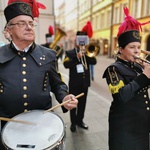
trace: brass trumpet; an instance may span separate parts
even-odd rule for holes
[[[57,53],[56,56],[60,56],[58,55],[62,52],[62,48],[60,46],[56,45],[59,40],[64,36],[66,36],[66,34],[62,29],[58,28],[57,27],[57,32],[53,42],[54,43],[50,43],[49,48],[54,49],[56,52]]]
[[[85,68],[87,71],[88,66],[87,68],[87,64],[85,56],[86,54],[86,56],[90,57],[94,57],[98,55],[100,51],[100,47],[97,43],[93,43],[93,42],[89,44],[85,46],[86,45],[79,45],[79,48],[82,53],[85,54],[85,55],[84,54],[82,58],[81,56],[81,60],[82,64]]]
[[[150,61],[147,60],[142,58],[139,56],[134,56],[134,58],[146,63],[150,64]]]
[[[144,62],[150,64],[150,61],[146,60],[148,59],[144,59],[139,56],[134,56],[134,58],[140,60],[142,62]],[[141,50],[141,53],[145,54],[146,56],[150,56],[150,52],[145,50]]]
[[[96,43],[90,43],[90,44],[86,46],[86,55],[89,57],[94,57],[98,55],[100,51],[100,46]]]

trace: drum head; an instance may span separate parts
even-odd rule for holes
[[[5,146],[10,149],[19,150],[43,150],[49,148],[54,148],[62,139],[64,135],[64,130],[65,130],[63,121],[62,120],[59,116],[51,112],[43,113],[45,111],[41,110],[34,110],[36,111],[31,111],[17,115],[18,116],[13,117],[13,119],[31,122],[36,123],[34,124],[26,124],[14,122],[8,122],[5,126],[2,132],[2,141]]]

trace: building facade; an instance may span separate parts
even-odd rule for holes
[[[124,16],[123,7],[128,7],[131,15],[132,16],[140,22],[145,22],[150,21],[150,1],[148,0],[131,0],[133,1],[127,0],[81,0],[83,1],[77,0],[75,4],[71,7],[71,4],[74,2],[70,0],[64,0],[66,7],[64,7],[64,19],[66,23],[65,28],[66,33],[70,32],[75,33],[76,33],[77,30],[81,30],[84,25],[85,25],[87,21],[91,21],[93,28],[93,34],[92,38],[100,43],[101,51],[100,49],[100,54],[105,55],[109,55],[107,56],[112,57],[114,56],[114,52],[117,48],[117,36],[118,28],[123,21],[124,20]],[[141,34],[142,42],[142,49],[150,51],[150,24],[148,24],[144,26]],[[64,39],[64,42],[71,46],[70,42],[73,43],[72,39],[75,39],[75,34],[73,34],[68,38]],[[68,14],[71,16],[75,16],[73,17],[69,17],[73,19],[66,19],[68,18]],[[66,50],[72,48],[70,47],[66,47]],[[68,11],[69,8],[69,13],[67,13],[66,14],[66,10]],[[58,21],[56,15],[56,22]],[[74,23],[75,26],[71,25]],[[61,27],[61,24],[58,25]],[[68,8],[67,6],[66,4],[68,4]],[[77,11],[72,11],[75,10]]]

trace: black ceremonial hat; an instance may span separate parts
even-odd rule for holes
[[[52,35],[48,33],[46,34],[45,35],[46,38],[51,37],[52,37]]]
[[[87,33],[86,32],[78,31],[77,31],[76,35],[87,35]]]
[[[31,17],[32,18],[33,18],[32,11],[30,5],[26,3],[22,2],[15,2],[9,5],[5,8],[4,13],[7,23],[12,19],[20,15],[26,15]]]
[[[140,32],[137,30],[131,30],[124,32],[118,37],[118,41],[119,47],[125,48],[124,47],[131,42],[141,42]]]

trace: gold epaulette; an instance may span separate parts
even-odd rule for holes
[[[112,85],[110,82],[109,87],[109,91],[113,94],[118,93],[119,89],[123,87],[124,87],[124,83],[121,79],[117,85]]]
[[[57,73],[58,73],[61,79],[61,81],[65,82],[64,81],[62,74],[58,71]]]
[[[64,57],[66,58],[62,61],[65,62],[69,60],[69,57]]]

